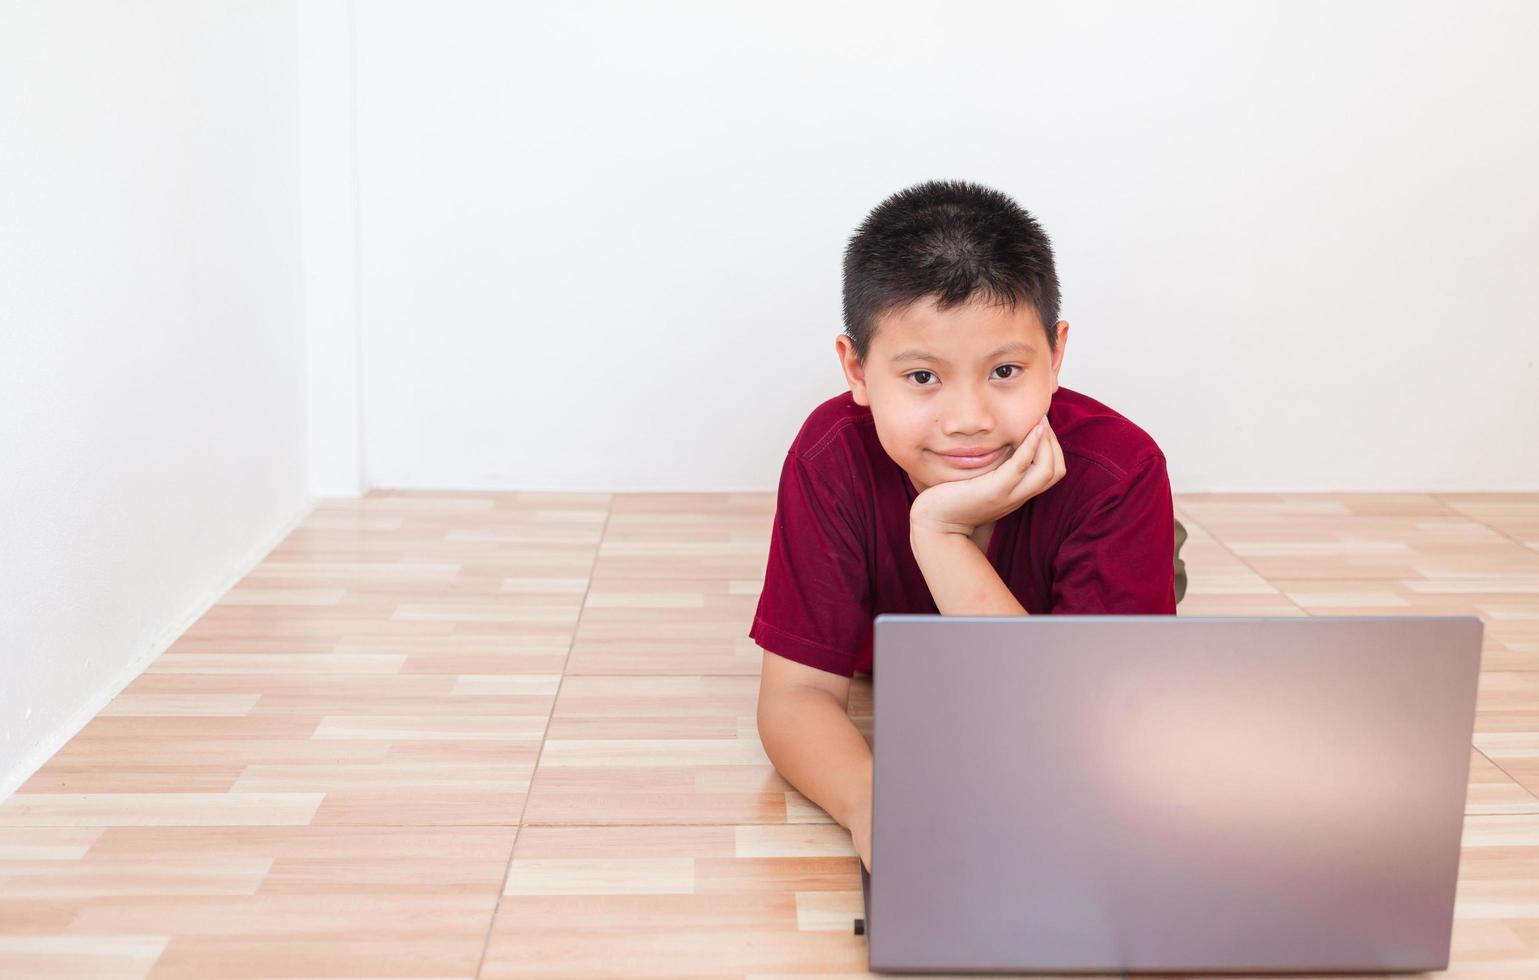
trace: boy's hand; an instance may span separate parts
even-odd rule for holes
[[[978,476],[934,485],[919,494],[911,506],[910,523],[911,533],[935,532],[971,535],[980,526],[1012,512],[1027,500],[1045,491],[1062,479],[1066,471],[1062,449],[1044,415],[1036,428],[997,467]]]

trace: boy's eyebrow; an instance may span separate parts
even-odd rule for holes
[[[916,348],[912,348],[903,351],[893,356],[892,361],[896,362],[908,359],[944,364],[948,363],[945,359]],[[990,360],[1003,354],[1018,350],[1030,354],[1034,349],[1029,345],[1020,341],[1013,341],[1002,346],[984,356],[983,360]]]

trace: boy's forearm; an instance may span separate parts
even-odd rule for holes
[[[833,694],[813,688],[796,688],[775,693],[758,711],[758,732],[767,755],[776,768],[801,794],[824,809],[839,825],[849,828],[853,820],[865,813],[869,815],[873,758],[869,744]]]
[[[977,544],[967,535],[946,532],[916,531],[911,534],[911,548],[941,615],[1002,616],[1029,615],[999,576]]]

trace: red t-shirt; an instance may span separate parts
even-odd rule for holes
[[[814,408],[792,443],[782,469],[763,588],[748,636],[764,649],[811,666],[845,676],[872,671],[873,618],[880,613],[940,614],[909,543],[909,511],[917,492],[907,474],[881,447],[869,407],[859,406],[847,390]],[[997,521],[987,551],[987,559],[1028,614],[1175,614],[1173,509],[1165,457],[1150,435],[1104,404],[1060,385],[1051,400],[1047,417],[1065,455],[1064,479]]]

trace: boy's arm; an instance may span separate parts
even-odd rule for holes
[[[1000,616],[1023,616],[1028,614],[1009,589],[972,538],[966,534],[914,528],[911,532],[911,548],[941,615]]]
[[[824,810],[842,826],[853,830],[858,822],[869,821],[873,762],[871,748],[847,712],[849,678],[821,671],[764,650],[756,721],[761,743],[776,770],[801,793]]]
[[[759,674],[759,740],[775,769],[804,796],[821,807],[843,827],[853,830],[871,821],[871,748],[850,717],[850,678],[818,669],[765,650]]]
[[[855,724],[832,696],[817,689],[804,688],[780,692],[760,705],[757,722],[761,742],[775,769],[806,798],[824,809],[841,826],[853,830],[857,821],[869,820],[873,756],[869,746]]]

